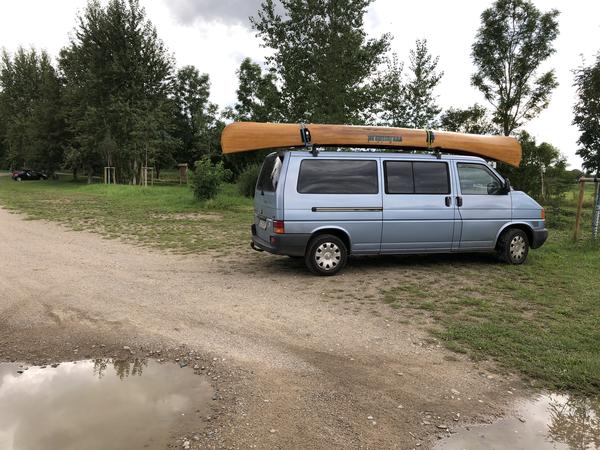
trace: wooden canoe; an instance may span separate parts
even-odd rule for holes
[[[428,142],[428,130],[381,127],[337,125],[308,124],[304,126],[310,133],[310,143],[317,147],[336,147],[403,149],[438,149],[445,152],[477,156],[506,163],[515,166],[519,166],[522,152],[520,143],[513,137],[478,135],[440,131],[433,131],[434,140],[430,146]],[[303,126],[296,124],[237,122],[227,126],[220,137],[223,154],[237,153],[257,150],[305,147],[301,131]]]

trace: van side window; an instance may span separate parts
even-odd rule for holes
[[[395,161],[388,161],[384,162],[386,182],[386,193],[391,194],[415,194],[444,195],[450,193],[450,186],[448,164],[441,162],[417,162]]]
[[[329,160],[318,158],[302,160],[299,173],[297,191],[302,194],[375,194],[379,193],[378,180],[377,160]]]
[[[491,171],[489,168],[481,164],[458,163],[458,172],[460,181],[461,191],[463,195],[497,195],[501,193],[503,184]]]

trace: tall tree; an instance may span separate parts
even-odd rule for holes
[[[174,86],[174,101],[176,110],[177,134],[181,142],[180,149],[175,156],[179,162],[186,162],[192,164],[203,156],[211,152],[211,129],[216,119],[216,106],[209,102],[210,88],[210,82],[208,74],[201,74],[195,66],[185,66],[177,71]]]
[[[375,112],[378,117],[375,119],[379,124],[396,127],[403,127],[408,126],[408,113],[406,105],[406,89],[403,71],[404,67],[404,63],[400,62],[397,55],[393,54],[387,61],[386,68],[379,76],[376,80],[374,86],[380,95],[380,100],[377,111]]]
[[[152,163],[173,144],[171,135],[165,132],[172,118],[169,99],[172,89],[173,63],[155,29],[137,0],[110,0],[104,8],[98,0],[91,0],[78,20],[69,45],[61,51],[60,66],[66,85],[65,93],[68,123],[74,134],[69,153],[71,164],[81,164],[88,172],[88,179],[95,170],[105,165],[116,166],[118,179],[135,183],[140,180],[141,169],[143,165]],[[105,154],[100,147],[108,135],[115,145],[101,146],[110,153]]]
[[[436,126],[438,116],[441,110],[437,103],[434,92],[444,74],[437,70],[439,57],[433,57],[429,52],[426,40],[417,40],[414,49],[410,51],[409,59],[410,63],[409,69],[410,73],[408,81],[405,87],[405,91],[406,125],[415,128],[432,128]]]
[[[494,108],[494,122],[501,128],[504,135],[509,135],[527,121],[537,116],[549,103],[551,92],[557,85],[553,69],[538,75],[538,69],[555,51],[553,44],[559,32],[557,18],[559,13],[556,9],[542,14],[530,0],[497,0],[492,6],[484,11],[481,16],[482,23],[472,47],[472,57],[477,71],[472,77],[472,84],[481,91]]]
[[[7,163],[14,167],[28,166],[51,173],[59,167],[63,158],[63,142],[65,130],[61,112],[61,86],[56,72],[47,53],[21,49],[11,56],[7,51],[3,52],[0,63],[0,118],[2,119],[3,141]]]
[[[372,84],[376,70],[389,46],[389,35],[374,39],[368,39],[364,27],[364,16],[372,0],[280,0],[276,10],[274,0],[264,0],[256,17],[251,18],[251,22],[266,46],[274,51],[266,61],[279,79],[284,116],[287,121],[303,121],[358,124],[364,121],[364,114],[375,106],[378,100]]]
[[[282,112],[281,95],[276,84],[276,75],[271,71],[264,73],[260,65],[253,62],[250,58],[246,58],[242,62],[237,72],[239,82],[237,92],[237,103],[224,113],[226,117],[233,120],[267,122],[281,122],[284,118],[284,113]],[[224,161],[227,168],[236,176],[242,173],[247,167],[259,164],[263,161],[268,151],[250,152],[240,154],[226,155]]]
[[[492,134],[496,132],[497,128],[491,121],[486,108],[478,104],[475,104],[464,109],[456,108],[450,108],[443,113],[440,118],[440,127],[445,130],[456,132],[478,134]]]
[[[600,174],[600,53],[596,59],[595,63],[589,66],[580,67],[575,73],[575,86],[577,90],[577,101],[574,107],[574,111],[575,115],[573,123],[578,126],[580,132],[580,136],[578,140],[580,147],[576,152],[583,160],[583,168],[595,174]]]
[[[249,58],[245,58],[241,64],[237,72],[239,82],[239,86],[237,90],[237,102],[231,115],[237,120],[241,120],[263,122],[276,122],[281,121],[281,100],[279,91],[276,84],[276,75],[270,71],[264,74],[260,65],[255,63]]]

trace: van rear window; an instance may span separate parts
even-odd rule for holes
[[[264,192],[275,192],[276,190],[283,161],[283,156],[278,154],[272,154],[267,156],[263,164],[257,183],[257,190]]]
[[[376,160],[328,160],[320,158],[302,160],[299,175],[297,189],[300,194],[377,194],[379,190],[378,183],[377,164]]]

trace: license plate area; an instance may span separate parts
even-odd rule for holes
[[[267,221],[264,219],[259,219],[258,225],[260,229],[265,230],[266,230],[267,226]]]

